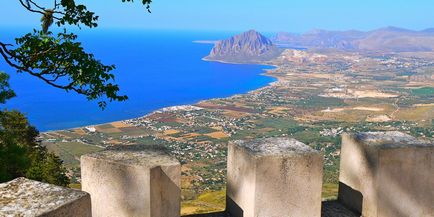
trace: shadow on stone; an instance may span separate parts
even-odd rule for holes
[[[181,194],[181,190],[177,183],[179,181],[179,177],[174,177],[174,174],[177,175],[177,173],[172,171],[175,170],[178,168],[173,168],[171,172],[170,168],[161,167],[151,168],[151,198],[154,198],[149,202],[151,202],[152,216],[167,216],[168,214],[167,210],[180,210],[180,201],[171,199],[172,197],[177,196]],[[176,213],[174,211],[169,213]]]
[[[434,198],[434,176],[432,171],[434,163],[434,143],[427,140],[420,140],[410,135],[401,132],[391,131],[389,132],[369,132],[350,134],[344,134],[342,138],[342,142],[340,166],[340,178],[339,201],[348,207],[363,214],[363,216],[391,216],[395,217],[416,216],[434,216],[434,207],[432,202]]]
[[[230,197],[226,197],[226,209],[229,210],[232,217],[243,217],[243,211],[241,207],[233,201]]]
[[[363,201],[363,197],[362,193],[356,190],[341,182],[339,182],[339,190],[338,199],[339,203],[340,203],[346,206],[346,207],[359,214],[361,214],[362,210]]]
[[[191,215],[181,216],[184,217],[231,217],[230,215],[225,212],[218,212],[214,213],[200,214]]]
[[[332,200],[334,201],[326,201],[322,202],[322,208],[321,217],[360,217],[360,214],[357,214],[351,211],[341,204],[336,200]],[[201,214],[182,216],[185,217],[237,217],[224,212],[219,212],[217,213]]]
[[[332,200],[334,201],[324,201],[322,202],[322,206],[321,217],[360,217],[360,214],[357,214],[352,211],[351,211],[346,207],[340,203],[336,200]]]

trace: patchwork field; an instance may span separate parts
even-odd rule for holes
[[[216,99],[203,101],[193,106],[178,106],[157,111],[147,116],[106,124],[62,131],[42,133],[41,139],[48,148],[61,156],[68,168],[75,184],[79,184],[79,157],[83,154],[98,151],[107,146],[116,145],[146,144],[163,146],[182,163],[182,214],[190,214],[223,210],[225,205],[226,165],[227,143],[232,140],[240,140],[270,137],[292,137],[324,153],[324,176],[323,199],[335,198],[337,193],[339,159],[342,133],[394,130],[402,131],[423,139],[434,139],[434,80],[418,78],[433,78],[434,59],[417,58],[406,55],[387,54],[379,56],[375,56],[347,53],[326,53],[327,58],[319,62],[299,62],[292,58],[264,63],[279,66],[266,72],[269,76],[278,77],[278,81],[267,87],[245,94],[222,99]],[[425,58],[434,58],[434,55],[421,55]]]

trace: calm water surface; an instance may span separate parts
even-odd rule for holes
[[[192,43],[196,40],[214,40],[228,37],[233,33],[211,32],[192,32],[125,30],[105,30],[97,29],[90,32],[80,32],[79,40],[82,40],[87,51],[94,53],[96,57],[106,64],[116,64],[116,82],[121,86],[121,93],[129,96],[129,100],[121,103],[110,103],[105,111],[101,111],[95,102],[89,102],[82,96],[53,88],[43,84],[40,80],[24,74],[18,74],[10,68],[0,59],[0,70],[10,73],[12,87],[18,96],[2,106],[11,109],[17,109],[25,113],[33,124],[41,131],[56,130],[109,122],[142,116],[157,109],[169,106],[191,104],[206,99],[229,96],[240,93],[244,93],[265,86],[275,79],[260,74],[266,69],[270,66],[224,64],[220,63],[201,61],[209,52],[213,45]],[[0,41],[12,40],[13,36],[21,34],[24,30],[0,29]]]

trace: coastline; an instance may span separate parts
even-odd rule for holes
[[[194,40],[193,43],[202,44],[213,44],[213,45],[217,43],[219,40]]]
[[[200,60],[208,62],[215,62],[224,64],[247,65],[257,65],[275,67],[271,69],[261,69],[264,71],[258,75],[263,76],[274,78],[275,80],[262,87],[251,90],[243,93],[239,93],[224,97],[217,97],[206,99],[200,100],[194,103],[186,104],[176,105],[165,107],[151,111],[144,115],[136,117],[125,119],[118,120],[110,122],[106,122],[97,124],[86,125],[77,127],[63,129],[55,130],[42,131],[39,133],[47,133],[60,131],[80,129],[82,128],[98,126],[114,123],[122,122],[138,118],[143,118],[162,111],[177,107],[196,106],[201,103],[203,103],[209,100],[222,99],[230,98],[241,95],[248,94],[267,88],[271,86],[275,83],[280,81],[280,78],[272,75],[269,71],[278,69],[280,66],[276,65],[259,62],[255,63],[244,63],[230,62],[218,60],[210,60],[205,57]]]
[[[205,57],[200,60],[208,62],[214,62],[226,64],[243,65],[254,65],[271,66],[277,68],[280,66],[272,64],[265,62],[235,62],[220,60],[215,60],[209,59],[206,57]]]
[[[88,129],[81,129],[58,131],[48,135],[42,134],[44,144],[61,153],[73,172],[73,177],[79,177],[79,156],[83,153],[93,152],[90,145],[85,147],[77,142],[83,142],[103,148],[110,146],[136,144],[163,145],[168,148],[168,153],[177,157],[182,164],[183,172],[181,189],[183,197],[182,204],[184,214],[195,214],[207,206],[212,212],[224,209],[227,145],[229,141],[273,137],[291,137],[324,153],[323,199],[328,199],[337,197],[340,144],[340,134],[385,129],[392,131],[401,131],[413,136],[426,139],[434,138],[432,126],[427,125],[427,119],[433,117],[432,106],[429,96],[412,95],[411,99],[415,100],[413,107],[401,107],[399,113],[394,112],[397,107],[395,98],[384,98],[382,94],[398,94],[406,100],[408,96],[403,88],[397,93],[394,88],[423,87],[432,84],[428,82],[415,83],[411,80],[397,79],[385,85],[385,81],[369,76],[378,72],[370,67],[388,60],[376,59],[368,57],[372,63],[359,65],[361,71],[366,70],[367,74],[361,77],[359,72],[350,67],[343,70],[341,64],[327,64],[330,62],[317,62],[303,65],[283,64],[278,61],[257,63],[264,65],[273,65],[273,68],[258,67],[254,74],[273,77],[250,89],[222,97],[213,97],[179,106],[171,106],[155,110],[143,116],[114,122],[106,122],[106,126],[94,125]],[[355,56],[337,54],[331,61],[347,62],[349,57]],[[357,56],[353,62],[359,62],[367,57]],[[420,62],[414,61],[418,68],[425,67]],[[348,93],[358,97],[347,98]],[[400,64],[395,64],[395,69],[400,68]],[[211,202],[205,198],[215,198]],[[379,75],[388,75],[387,71]],[[389,116],[396,113],[395,117]]]
[[[268,72],[269,71],[278,69],[278,66],[274,65],[260,64],[257,65],[272,66],[276,68],[270,69],[264,69],[265,73],[261,73],[260,75],[274,78],[276,80],[271,82],[264,86],[244,93],[235,94],[227,97],[220,97],[203,100],[198,101],[197,103],[185,105],[188,106],[194,106],[201,103],[205,102],[209,100],[220,99],[225,99],[235,97],[240,95],[249,94],[253,93],[272,86],[275,83],[280,81],[280,78],[273,75]],[[218,62],[228,64],[244,64],[242,63],[232,63],[228,62],[228,63],[217,61],[208,60],[206,61],[214,62]]]

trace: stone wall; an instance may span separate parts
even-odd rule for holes
[[[423,141],[399,132],[375,132],[343,135],[341,155],[339,197],[339,202],[321,202],[321,194],[323,167],[323,155],[293,138],[272,138],[229,142],[228,154],[227,212],[199,216],[265,217],[308,216],[334,216],[358,216],[347,210],[344,206],[366,217],[399,217],[403,216],[434,217],[434,144],[430,141]],[[96,153],[83,156],[81,160],[83,191],[78,191],[20,178],[7,183],[0,184],[0,216],[75,216],[79,217],[98,216],[113,216],[176,217],[180,215],[180,180],[181,176],[180,163],[175,159],[167,155],[159,146],[118,146]]]
[[[175,159],[166,154],[158,147],[136,146],[119,146],[100,152],[82,156],[81,160],[82,186],[83,190],[90,193],[92,201],[92,216],[97,217],[176,217],[180,215],[180,182],[181,170],[180,163]]]
[[[18,178],[9,182],[0,184],[0,216],[9,216],[13,217],[18,216],[23,216],[28,217],[33,216],[56,217],[91,217],[91,206],[90,195],[85,192],[39,182],[23,178]]]
[[[359,213],[366,217],[404,217],[408,216],[423,217],[434,216],[434,146],[431,142],[418,140],[415,138],[406,134],[398,132],[371,132],[369,133],[360,133],[343,135],[341,154],[339,201]]]
[[[271,138],[269,139],[261,139],[249,141],[235,141],[230,143],[228,149],[227,186],[227,190],[228,212],[235,217],[271,217],[286,216],[309,217],[317,217],[321,216],[321,194],[323,171],[323,158],[322,154],[297,140],[284,138]]]

